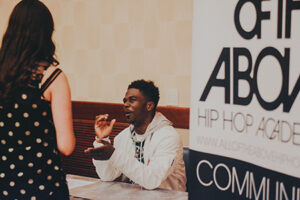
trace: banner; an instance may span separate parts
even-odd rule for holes
[[[191,176],[189,199],[214,200],[232,199],[279,200],[300,200],[300,33],[300,1],[292,0],[232,0],[228,1],[212,0],[194,0],[193,38],[191,100],[190,122]]]

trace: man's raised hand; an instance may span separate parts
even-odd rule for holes
[[[100,115],[96,116],[95,125],[94,124],[95,132],[99,140],[108,136],[111,134],[114,124],[116,121],[114,118],[110,123],[108,122],[107,121],[109,115],[107,114],[103,114],[105,115]]]

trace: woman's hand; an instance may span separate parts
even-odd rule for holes
[[[105,115],[100,115],[96,116],[95,125],[94,124],[95,132],[99,140],[108,136],[111,134],[113,127],[113,126],[116,121],[114,118],[110,123],[108,122],[107,121],[109,115],[107,114],[103,114]]]

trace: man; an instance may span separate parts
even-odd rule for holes
[[[122,175],[122,181],[129,183],[135,183],[147,189],[151,189],[160,188],[164,189],[185,191],[186,187],[186,182],[185,167],[183,159],[183,149],[180,137],[176,131],[171,125],[171,122],[160,113],[155,111],[159,100],[159,91],[152,81],[138,80],[130,84],[123,100],[125,116],[130,125],[116,136],[114,140],[114,145],[112,146],[106,137],[111,133],[115,120],[113,120],[109,123],[107,122],[108,114],[97,116],[95,124],[95,129],[97,137],[94,143],[94,148],[88,148],[85,152],[89,154],[93,159],[93,163],[96,167],[96,171],[101,180],[106,181],[113,181]]]

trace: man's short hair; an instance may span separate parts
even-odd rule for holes
[[[139,89],[142,93],[147,99],[149,101],[155,102],[154,103],[154,110],[155,110],[159,100],[159,88],[154,85],[153,81],[146,81],[143,79],[139,80],[138,80],[131,82],[131,83],[128,87],[128,89],[132,88]]]

